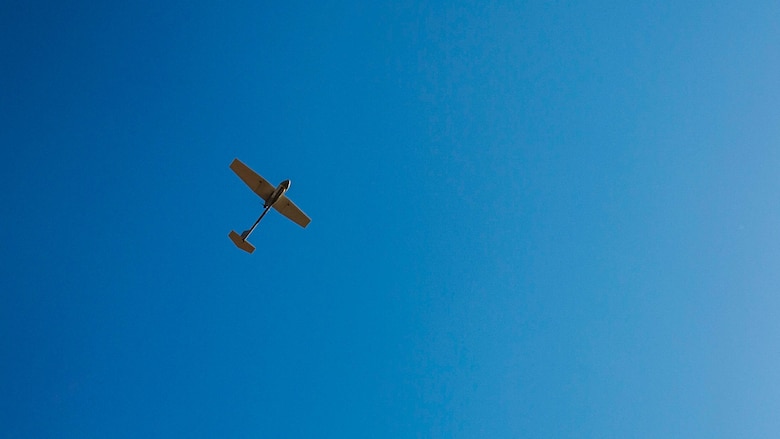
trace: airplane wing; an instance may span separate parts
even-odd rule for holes
[[[265,201],[271,196],[275,189],[275,187],[239,160],[235,158],[230,167],[245,183],[251,189]]]
[[[278,211],[285,216],[302,227],[304,228],[310,223],[310,218],[304,213],[291,201],[283,194],[273,206]]]

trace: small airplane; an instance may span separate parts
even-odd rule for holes
[[[229,233],[230,238],[238,248],[251,254],[256,248],[246,240],[271,207],[272,207],[297,224],[304,228],[310,223],[310,218],[304,213],[290,200],[286,197],[285,193],[289,188],[291,183],[289,179],[285,180],[275,187],[239,160],[235,158],[230,167],[244,182],[254,192],[264,200],[264,209],[262,213],[252,226],[252,227],[239,235],[234,230]]]

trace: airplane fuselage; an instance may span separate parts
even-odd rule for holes
[[[291,181],[289,180],[285,180],[279,184],[271,195],[265,202],[264,207],[267,208],[273,206],[290,187]]]

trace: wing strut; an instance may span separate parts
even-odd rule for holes
[[[234,231],[231,231],[229,235],[230,238],[234,243],[237,247],[251,254],[256,248],[249,242],[247,240],[249,236],[269,210],[270,210],[271,206],[267,206],[264,210],[259,217],[254,223],[251,228],[245,231],[240,235]]]

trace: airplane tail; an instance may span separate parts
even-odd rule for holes
[[[231,231],[229,235],[230,238],[233,242],[238,248],[247,252],[251,254],[256,248],[249,242],[245,240],[245,235],[246,237],[248,231],[246,231],[240,235],[234,231]]]

